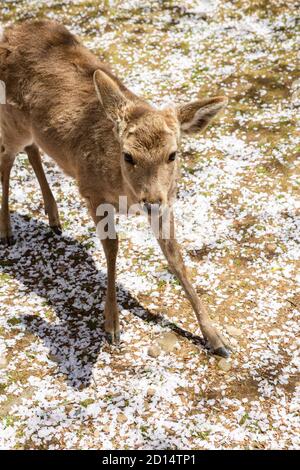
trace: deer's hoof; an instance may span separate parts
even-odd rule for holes
[[[106,337],[107,341],[109,344],[113,344],[113,334],[111,333],[106,332]]]
[[[213,351],[213,354],[224,358],[228,358],[229,357],[231,353],[229,349],[225,347],[219,347]]]
[[[120,332],[107,332],[106,335],[107,340],[109,344],[115,345],[119,345],[120,343]]]
[[[50,227],[53,232],[58,235],[61,235],[62,233],[62,229],[61,225],[51,225]]]
[[[0,239],[0,244],[4,246],[12,246],[15,242],[14,237],[10,235],[11,236],[1,236]]]

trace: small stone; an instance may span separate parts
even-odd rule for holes
[[[231,365],[229,361],[224,358],[222,358],[218,363],[218,367],[223,371],[227,372],[231,369]]]
[[[53,354],[48,354],[48,359],[53,362],[59,363],[60,362],[60,358],[57,356]]]
[[[155,395],[156,391],[154,388],[149,388],[147,391],[147,397],[153,397]]]
[[[267,245],[266,243],[266,249],[270,254],[274,254],[277,248],[276,244],[272,243],[268,243]]]
[[[163,351],[168,352],[173,352],[177,345],[178,340],[176,334],[172,332],[169,332],[164,334],[156,341]]]
[[[226,327],[226,328],[229,334],[233,336],[236,336],[237,337],[242,335],[243,333],[243,331],[241,329],[237,328],[234,326],[229,325],[227,326]]]
[[[0,369],[3,369],[7,367],[8,363],[7,358],[4,356],[0,356]]]
[[[298,79],[294,81],[293,82],[291,86],[292,90],[295,90],[300,89],[300,79]]]
[[[295,91],[293,91],[291,98],[292,105],[295,107],[300,107],[300,89],[295,89]]]
[[[119,423],[123,423],[127,422],[128,419],[127,418],[125,414],[123,413],[119,413],[117,419],[117,420]]]
[[[149,347],[148,351],[148,355],[154,358],[158,357],[159,356],[161,352],[160,348],[156,345],[153,345]]]

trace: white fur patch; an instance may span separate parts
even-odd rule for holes
[[[174,102],[170,100],[171,101],[167,101],[161,104],[160,108],[163,109],[173,109],[174,111],[176,110],[176,106]]]
[[[0,23],[0,41],[2,41],[4,36],[4,29],[2,25]]]

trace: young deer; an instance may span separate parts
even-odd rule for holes
[[[104,203],[112,204],[118,212],[119,195],[127,196],[129,204],[143,204],[149,211],[155,203],[161,208],[170,207],[171,232],[169,239],[158,235],[158,241],[172,271],[178,278],[194,310],[204,337],[208,342],[214,353],[226,357],[230,354],[223,339],[212,325],[206,310],[189,280],[174,232],[174,220],[171,207],[175,197],[178,163],[176,155],[182,133],[193,134],[203,130],[208,124],[225,106],[228,100],[224,97],[216,97],[199,100],[180,106],[158,110],[126,88],[110,69],[88,50],[63,26],[50,21],[24,22],[5,30],[0,41],[0,78],[6,85],[6,104],[0,106],[1,149],[0,158],[2,185],[2,203],[0,221],[0,236],[3,242],[12,243],[8,200],[10,172],[17,153],[25,149],[40,185],[50,225],[56,232],[60,232],[60,225],[56,202],[47,182],[41,162],[39,148],[55,160],[64,172],[76,179],[80,193],[86,201],[90,212],[96,225],[101,218],[97,213],[97,207]],[[116,298],[116,262],[118,247],[117,237],[102,240],[108,267],[106,303],[104,312],[105,330],[111,342],[119,342],[119,313]]]

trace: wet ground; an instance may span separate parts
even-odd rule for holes
[[[299,132],[296,127],[300,104],[298,3],[293,0],[193,1],[180,2],[136,1],[116,2],[80,1],[32,1],[0,2],[0,20],[3,25],[29,18],[51,18],[64,22],[91,49],[109,63],[131,88],[159,106],[169,101],[181,103],[198,96],[227,95],[230,101],[226,112],[201,137],[184,139],[181,151],[182,173],[176,210],[179,220],[178,232],[193,281],[209,308],[213,320],[235,350],[227,363],[209,355],[198,338],[200,334],[194,315],[178,283],[168,271],[166,263],[143,219],[120,221],[121,241],[118,269],[118,300],[121,311],[122,341],[120,348],[107,345],[102,331],[105,284],[105,260],[83,202],[79,197],[74,182],[63,175],[46,155],[44,159],[47,175],[59,206],[64,231],[61,237],[50,234],[37,182],[24,154],[20,155],[12,173],[11,203],[13,226],[17,242],[13,247],[0,249],[0,448],[29,449],[118,449],[299,448],[299,339],[300,271]],[[158,342],[170,344],[157,357],[151,357],[147,350]]]

